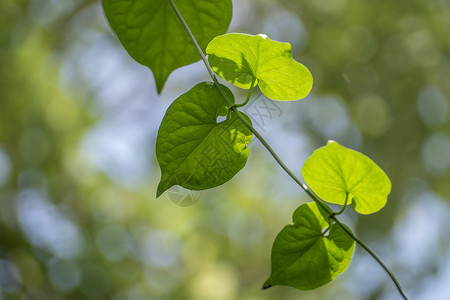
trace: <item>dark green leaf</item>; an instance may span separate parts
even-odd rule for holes
[[[287,225],[277,236],[274,242],[272,250],[272,271],[270,277],[264,284],[263,288],[268,288],[277,285],[285,285],[305,290],[314,289],[323,285],[331,281],[337,276],[345,271],[350,263],[354,250],[355,243],[353,239],[349,237],[339,225],[333,224],[326,235],[322,232],[329,227],[328,215],[314,203],[306,203],[297,208],[293,215],[293,225]]]
[[[197,85],[189,91],[178,98],[168,109],[159,129],[156,145],[156,155],[161,168],[162,176],[157,192],[157,197],[173,185],[179,185],[190,190],[201,190],[215,187],[224,183],[231,179],[237,172],[243,168],[248,158],[249,150],[246,145],[252,141],[252,133],[238,118],[235,114],[231,113],[230,118],[221,122],[217,123],[217,117],[227,115],[228,107],[214,84],[205,82]],[[227,87],[221,87],[234,103],[233,95]],[[250,118],[243,114],[246,119],[250,122]]]
[[[168,0],[102,0],[105,14],[112,28],[129,54],[138,62],[149,67],[153,72],[159,94],[160,93],[168,77],[173,70],[201,59],[176,16]],[[211,39],[220,34],[225,33],[231,20],[232,12],[232,0],[198,0],[192,1],[174,0],[175,4],[193,33],[203,51]]]

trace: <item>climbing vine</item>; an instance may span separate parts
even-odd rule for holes
[[[347,226],[340,222],[337,217],[349,206],[362,215],[375,213],[385,206],[392,185],[384,171],[365,155],[345,147],[334,141],[314,151],[304,164],[302,174],[306,184],[299,180],[281,160],[252,124],[250,118],[238,109],[248,104],[256,85],[266,97],[275,101],[293,101],[306,97],[312,89],[313,78],[306,66],[292,59],[291,44],[274,41],[264,34],[252,35],[226,32],[231,20],[232,0],[198,0],[194,1],[170,0],[103,0],[103,6],[107,19],[124,47],[136,61],[149,67],[154,75],[158,92],[161,92],[168,77],[175,69],[202,59],[213,81],[200,83],[176,99],[169,107],[160,125],[156,143],[156,154],[161,170],[161,178],[157,191],[157,198],[175,184],[191,190],[206,190],[226,183],[245,166],[249,153],[248,147],[254,136],[261,142],[284,170],[311,198],[312,202],[300,205],[293,214],[293,224],[285,226],[275,239],[272,249],[271,262],[272,272],[263,285],[264,289],[279,285],[285,285],[301,289],[315,289],[331,281],[346,270],[352,258],[356,243],[364,248],[380,265],[392,279],[402,297],[408,299],[394,275],[367,245],[358,239]],[[216,75],[242,89],[248,89],[248,96],[242,103],[236,104],[233,92],[216,80]],[[341,204],[343,209],[334,213],[326,203]],[[212,160],[204,153],[212,153],[221,158]],[[219,116],[225,117],[224,121],[218,121]]]

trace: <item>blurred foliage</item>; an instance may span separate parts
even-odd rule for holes
[[[359,251],[348,271],[334,282],[315,291],[303,292],[287,288],[276,288],[263,292],[259,289],[270,272],[270,248],[276,233],[289,222],[292,212],[306,197],[283,174],[256,142],[251,145],[249,162],[243,172],[222,187],[195,195],[197,203],[184,209],[173,204],[168,193],[156,201],[155,196],[160,171],[154,163],[154,139],[165,108],[182,91],[170,78],[162,98],[157,97],[148,73],[130,60],[107,26],[98,1],[1,0],[0,10],[0,299],[224,299],[393,299],[395,291],[379,268]],[[393,268],[413,299],[430,299],[426,291],[433,291],[433,299],[447,299],[438,292],[450,292],[447,287],[450,262],[450,224],[448,220],[450,149],[449,127],[450,71],[450,4],[447,0],[413,1],[301,0],[248,0],[235,2],[235,17],[231,30],[255,34],[265,32],[273,39],[292,43],[295,58],[310,68],[315,80],[312,95],[305,100],[278,106],[283,117],[264,123],[270,140],[277,141],[269,129],[281,125],[285,134],[278,134],[283,156],[293,156],[297,166],[316,148],[331,139],[363,152],[384,168],[394,185],[386,207],[376,215],[357,217],[349,211],[347,216],[360,238],[367,240]],[[204,70],[194,66],[185,77],[192,81],[203,76]],[[93,145],[101,145],[96,155],[90,156]],[[184,77],[181,69],[173,78]]]

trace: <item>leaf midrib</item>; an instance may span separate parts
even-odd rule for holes
[[[169,176],[164,182],[164,185],[171,180],[174,176],[174,175],[178,170],[185,163],[187,159],[191,157],[198,149],[209,137],[213,132],[219,130],[222,126],[223,128],[223,124],[229,122],[230,124],[234,123],[227,120],[226,120],[219,123],[203,124],[201,125],[212,125],[211,129],[206,136],[202,140],[183,160],[178,166]]]
[[[169,176],[165,181],[164,185],[174,177],[174,175],[178,170],[186,161],[203,143],[211,134],[217,126],[215,126],[219,124],[218,123],[212,124],[211,125],[213,125],[211,129],[208,133],[205,138],[203,138],[201,142],[198,144],[196,148],[191,151],[192,152],[188,154],[178,166]],[[205,125],[209,125],[210,124],[203,124]]]

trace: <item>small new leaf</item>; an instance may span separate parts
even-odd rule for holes
[[[161,179],[157,191],[157,197],[175,184],[191,190],[202,190],[218,186],[228,181],[243,168],[248,158],[249,150],[247,146],[252,141],[252,133],[233,112],[225,121],[217,123],[218,116],[227,116],[228,108],[220,93],[213,83],[204,82],[197,85],[174,101],[165,114],[159,129],[156,144],[156,155],[162,172]],[[228,97],[234,102],[233,94],[227,87],[221,86]],[[242,113],[249,123],[250,119]]]
[[[141,64],[148,66],[153,72],[158,90],[160,94],[170,73],[176,69],[199,60],[200,58],[196,50],[174,12],[168,0],[103,0],[103,7],[107,18],[112,28],[131,57]],[[232,12],[232,0],[198,0],[192,1],[174,0],[175,4],[193,33],[203,51],[211,39],[216,36],[225,33],[231,20]]]
[[[388,196],[391,190],[391,183],[384,171],[369,158],[361,153],[347,148],[340,145],[334,141],[329,141],[327,145],[316,150],[306,161],[303,167],[302,172],[305,181],[316,194],[325,201],[336,204],[345,205],[347,192],[354,208],[358,213],[365,214],[373,213],[381,209],[386,204]]]
[[[263,285],[263,289],[269,288],[276,285],[285,285],[304,290],[314,289],[324,285],[332,280],[345,271],[349,265],[354,252],[355,242],[339,225],[335,224],[330,226],[327,214],[314,203],[306,203],[297,208],[293,215],[293,225],[287,225],[277,236],[273,244],[271,261],[272,269],[271,275]],[[322,233],[329,227],[328,234]]]
[[[288,43],[284,43],[271,40],[265,35],[255,35],[255,36],[244,34],[232,33],[216,37],[209,44],[206,50],[209,62],[212,68],[219,76],[241,88],[249,89],[253,78],[255,77],[262,93],[267,97],[274,100],[297,100],[306,97],[311,90],[313,81],[312,76],[308,69],[303,65],[292,58],[291,45]]]

